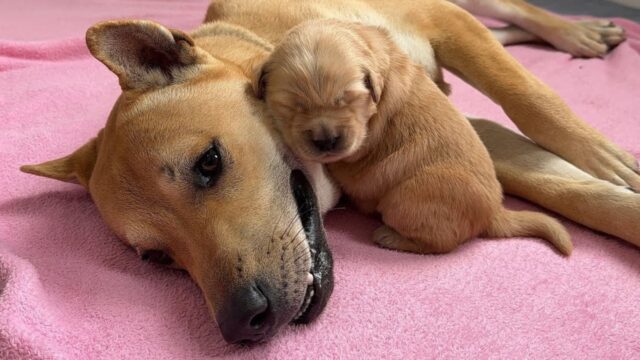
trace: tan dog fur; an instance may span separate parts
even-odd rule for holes
[[[540,213],[507,211],[502,206],[502,190],[497,180],[489,154],[470,124],[453,106],[421,67],[415,64],[396,46],[386,32],[378,28],[330,20],[309,21],[292,29],[276,48],[263,67],[253,84],[258,94],[263,97],[274,114],[283,137],[298,156],[327,164],[330,173],[353,202],[363,211],[380,213],[385,224],[374,232],[373,241],[387,248],[422,253],[442,253],[451,251],[464,241],[480,235],[491,237],[540,236],[550,241],[565,255],[571,254],[572,246],[568,233],[557,221]],[[343,145],[335,151],[319,152],[313,148],[314,135],[324,131],[330,136],[339,134]]]
[[[283,302],[279,308],[278,320],[261,339],[267,338],[293,319],[301,307],[310,257],[305,236],[288,185],[291,169],[302,166],[312,179],[323,212],[334,204],[337,194],[321,167],[290,160],[263,105],[253,96],[249,79],[256,64],[260,64],[288,30],[306,20],[332,18],[380,26],[388,30],[395,42],[415,62],[428,68],[431,59],[455,72],[496,101],[527,136],[539,145],[524,142],[520,149],[528,155],[525,162],[498,156],[513,149],[502,146],[503,142],[519,138],[514,134],[482,126],[481,137],[494,155],[497,174],[505,189],[595,228],[619,236],[638,245],[640,231],[618,231],[617,226],[638,229],[637,216],[621,216],[615,227],[600,212],[610,212],[609,217],[640,213],[638,195],[611,184],[640,188],[635,159],[578,118],[556,94],[511,58],[485,27],[457,6],[439,0],[409,1],[356,0],[326,1],[261,0],[257,1],[217,0],[208,8],[206,23],[191,36],[145,21],[122,21],[99,23],[86,33],[92,54],[112,69],[121,81],[123,91],[100,134],[70,155],[38,165],[23,166],[24,172],[82,184],[90,193],[105,221],[123,241],[140,251],[162,249],[175,260],[175,266],[186,269],[203,292],[212,312],[216,315],[235,289],[259,278],[270,284]],[[214,138],[219,139],[234,162],[227,163],[227,176],[206,194],[193,188],[192,167]],[[598,198],[598,205],[576,212],[567,200]],[[566,169],[579,169],[589,183],[564,173]],[[551,178],[554,192],[539,192],[550,185],[545,178]],[[544,165],[550,159],[561,166],[550,168]]]

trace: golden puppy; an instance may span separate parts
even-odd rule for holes
[[[374,232],[373,240],[382,246],[394,249],[422,253],[444,253],[453,250],[461,243],[476,236],[494,237],[535,236],[547,239],[567,256],[573,251],[570,237],[562,225],[548,216],[534,212],[505,210],[502,205],[502,193],[489,154],[470,124],[452,105],[423,68],[415,64],[395,45],[386,31],[378,28],[333,20],[322,20],[303,23],[291,30],[267,60],[253,82],[258,96],[266,101],[285,140],[300,157],[326,163],[332,175],[355,204],[363,211],[380,213],[385,224]],[[441,85],[440,71],[430,72]]]

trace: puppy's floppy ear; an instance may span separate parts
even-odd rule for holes
[[[90,140],[71,154],[61,158],[35,165],[24,165],[19,169],[23,172],[39,176],[47,177],[67,182],[78,183],[87,189],[96,161],[99,149],[102,139],[103,130],[101,130],[96,137]]]
[[[197,65],[207,61],[207,56],[196,48],[192,39],[187,34],[177,30],[171,30],[151,21],[134,20],[108,21],[99,23],[91,27],[86,34],[87,45],[92,55],[103,63],[118,76],[122,90],[143,89],[156,86],[163,86],[182,81],[194,75],[197,69]]]
[[[374,102],[377,103],[379,102],[383,86],[383,81],[382,77],[378,73],[367,70],[365,70],[364,78],[363,81],[365,86],[369,91]]]
[[[256,66],[253,72],[252,79],[252,86],[254,93],[257,98],[261,100],[265,100],[266,93],[267,79],[266,63]]]

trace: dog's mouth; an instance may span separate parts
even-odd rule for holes
[[[301,306],[291,322],[298,324],[305,324],[313,321],[319,316],[325,307],[333,290],[333,261],[326,239],[316,197],[312,187],[304,173],[300,170],[293,170],[290,177],[290,184],[296,203],[301,221],[305,232],[309,247],[312,265],[307,279],[308,283],[304,299]]]

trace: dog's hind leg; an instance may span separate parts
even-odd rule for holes
[[[593,229],[614,235],[640,247],[640,195],[626,187],[614,185],[608,182],[595,178],[554,154],[545,150],[526,138],[493,122],[477,119],[470,119],[471,123],[488,149],[494,163],[498,178],[505,192],[528,200]]]
[[[545,41],[558,49],[579,57],[590,57],[603,56],[611,48],[625,40],[624,29],[607,20],[592,20],[572,21],[568,20],[521,0],[448,0],[477,15],[497,19],[517,26],[517,29],[513,28],[497,29],[494,33],[500,42],[506,44],[534,41]],[[525,36],[524,31],[530,35]],[[509,40],[506,43],[502,40]]]
[[[510,25],[510,26],[495,28],[491,27],[490,29],[493,35],[501,44],[506,46],[516,44],[531,42],[538,40],[539,38],[531,33],[516,26]]]

